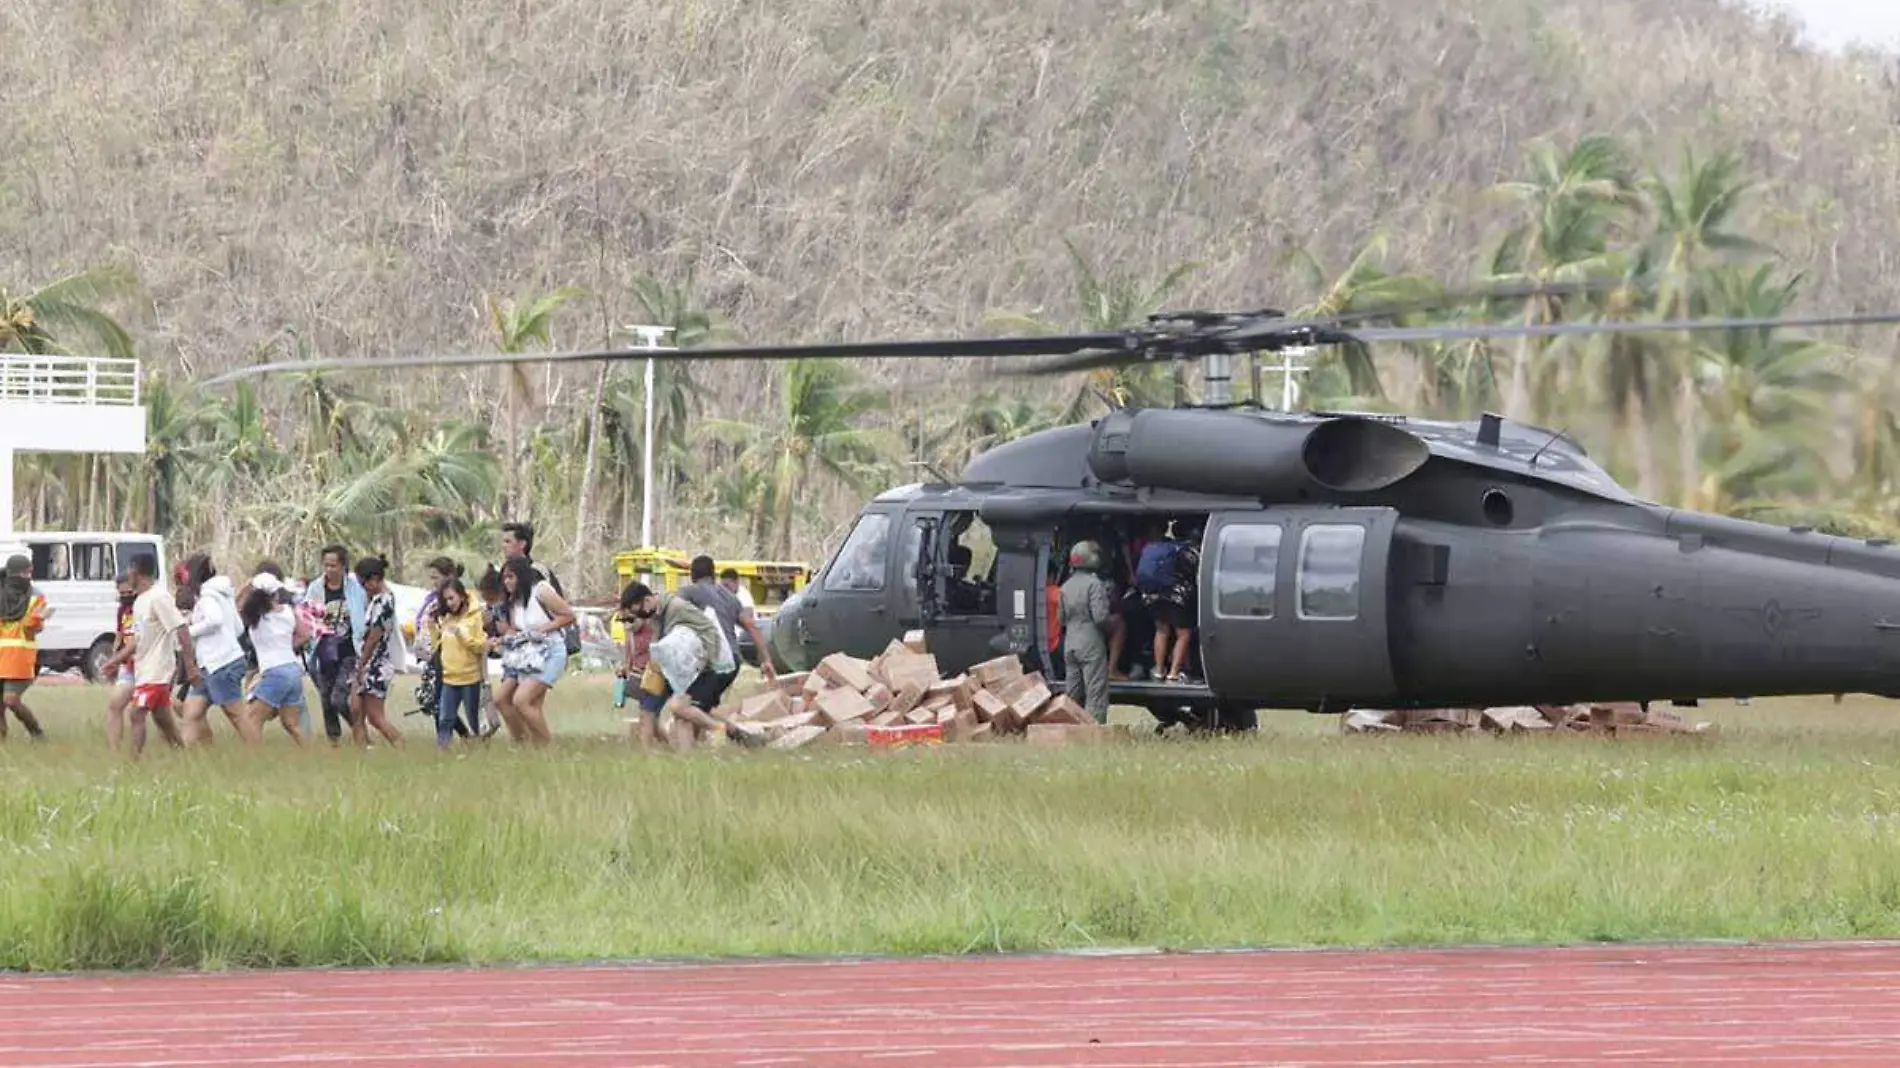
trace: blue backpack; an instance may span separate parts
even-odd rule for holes
[[[1144,547],[1137,564],[1135,579],[1135,588],[1144,593],[1162,593],[1172,588],[1176,580],[1176,558],[1182,547],[1181,542],[1170,540],[1157,540]]]

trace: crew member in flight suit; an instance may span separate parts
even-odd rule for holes
[[[1108,588],[1098,573],[1103,565],[1100,549],[1092,542],[1083,540],[1072,549],[1069,561],[1074,572],[1061,588],[1061,618],[1064,635],[1064,672],[1068,696],[1082,704],[1097,723],[1106,725],[1109,709],[1108,678],[1109,674],[1108,645],[1104,631],[1110,620]]]

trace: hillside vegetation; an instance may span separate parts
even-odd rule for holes
[[[190,380],[270,353],[344,356],[622,343],[615,325],[664,320],[699,340],[809,341],[998,331],[1003,313],[1067,327],[1130,319],[1163,304],[1299,307],[1329,290],[1347,299],[1394,287],[1368,268],[1449,280],[1545,270],[1627,269],[1668,230],[1646,175],[1691,193],[1698,167],[1725,190],[1723,229],[1760,242],[1771,277],[1709,275],[1727,245],[1690,259],[1700,281],[1667,291],[1646,311],[1755,307],[1800,274],[1797,308],[1891,307],[1900,270],[1900,98],[1875,59],[1822,57],[1795,46],[1793,33],[1708,0],[1372,0],[1073,4],[839,0],[800,3],[308,0],[0,0],[8,129],[0,163],[0,281],[18,307],[55,279],[111,266],[137,278],[150,302],[101,294],[156,369],[153,453],[140,463],[42,457],[21,465],[20,508],[37,523],[153,522],[221,549],[303,555],[328,536],[394,550],[492,544],[485,525],[501,510],[530,514],[549,534],[544,556],[629,542],[638,532],[640,364],[555,371],[293,379],[211,401]],[[897,366],[696,366],[664,374],[663,541],[729,553],[816,553],[868,486],[913,478],[905,460],[961,461],[969,449],[1067,414],[1075,382],[1004,394],[965,360]],[[1375,382],[1349,359],[1311,380],[1309,397],[1460,411],[1502,404],[1568,426],[1648,493],[1712,507],[1799,503],[1859,514],[1883,511],[1886,463],[1869,461],[1886,405],[1853,406],[1812,376],[1781,384],[1799,403],[1754,404],[1678,351],[1653,348],[1498,381],[1525,354],[1502,348],[1479,382],[1468,352],[1375,353]],[[1628,161],[1603,171],[1631,189],[1571,254],[1501,241],[1528,210],[1494,188],[1531,175],[1541,142],[1559,165],[1596,133],[1616,138]],[[1801,478],[1778,486],[1704,484],[1746,445],[1722,436],[1808,419]],[[1889,334],[1848,339],[1878,363],[1801,350],[1873,395],[1885,386]],[[587,414],[597,392],[606,402],[591,466]],[[1602,207],[1569,191],[1542,218]]]

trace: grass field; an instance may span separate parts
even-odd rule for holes
[[[1333,717],[1270,715],[1257,738],[1190,741],[1139,737],[1124,745],[1058,751],[991,745],[875,753],[845,748],[643,756],[628,749],[603,683],[569,682],[550,711],[561,744],[543,752],[515,752],[504,742],[443,757],[422,717],[398,719],[412,740],[407,751],[295,751],[277,734],[263,752],[241,750],[226,726],[210,751],[154,753],[136,766],[104,752],[100,690],[43,684],[32,694],[52,738],[32,747],[17,729],[0,749],[0,968],[37,970],[589,959],[708,954],[953,953],[1121,945],[1178,947],[1900,935],[1900,721],[1885,701],[1720,703],[1698,713],[1721,724],[1719,737],[1644,739],[1341,736]]]

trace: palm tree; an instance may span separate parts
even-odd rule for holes
[[[622,529],[634,526],[632,506],[639,497],[644,457],[644,375],[628,372],[610,376],[603,406],[601,435],[605,450],[605,469],[611,474],[607,481],[616,490]],[[689,412],[699,396],[699,388],[680,361],[667,361],[654,365],[655,402],[654,412],[656,491],[671,490],[673,481],[695,452],[686,445]]]
[[[1158,281],[1148,285],[1130,273],[1103,274],[1095,269],[1067,236],[1062,239],[1076,277],[1077,328],[1090,333],[1120,330],[1141,325],[1148,316],[1161,310],[1164,303],[1189,275],[1204,266],[1197,262],[1183,262],[1170,267]],[[1094,396],[1107,397],[1112,405],[1144,407],[1168,404],[1171,387],[1168,367],[1156,365],[1091,370],[1060,416],[1061,423],[1082,421]],[[993,325],[1038,334],[1055,334],[1062,328],[1035,314],[1000,313],[987,317]]]
[[[319,480],[353,450],[360,450],[363,444],[355,424],[379,407],[360,394],[347,373],[336,371],[306,371],[287,376],[303,432],[297,447],[298,464],[316,474]],[[261,361],[286,340],[289,344],[291,360],[311,360],[319,356],[314,346],[293,323],[285,325],[279,333],[260,346],[257,355]]]
[[[1744,200],[1754,184],[1741,176],[1742,160],[1728,151],[1700,163],[1693,149],[1685,145],[1681,167],[1674,181],[1653,174],[1645,184],[1655,211],[1654,258],[1662,263],[1660,293],[1655,312],[1662,319],[1688,319],[1700,313],[1700,274],[1715,260],[1732,254],[1766,252],[1766,247],[1733,229]],[[1686,339],[1672,368],[1676,387],[1679,503],[1686,507],[1706,507],[1700,496],[1700,399],[1694,339]]]
[[[268,426],[255,383],[243,380],[234,386],[230,401],[207,407],[202,425],[206,438],[202,446],[206,454],[220,456],[234,475],[256,479],[268,477],[277,468],[280,457],[276,441]]]
[[[864,387],[856,370],[844,364],[823,359],[798,359],[781,364],[778,417],[772,421],[743,422],[720,420],[706,423],[707,432],[742,444],[741,462],[764,475],[764,488],[757,505],[770,517],[779,559],[790,559],[797,510],[811,508],[814,479],[861,493],[879,472],[879,457],[893,450],[886,434],[858,426],[860,419],[879,409],[884,399],[878,392]]]
[[[728,463],[712,468],[709,498],[724,515],[746,516],[746,533],[752,545],[764,547],[773,536],[774,511],[772,507],[770,472],[747,460],[742,454],[740,462]]]
[[[526,352],[533,343],[552,346],[551,334],[552,316],[563,304],[586,295],[586,291],[577,287],[565,286],[539,296],[517,300],[498,300],[489,294],[483,297],[500,352],[514,354]],[[532,412],[537,423],[544,398],[537,404],[523,364],[511,363],[503,366],[503,404],[506,408],[508,432],[507,485],[504,509],[513,515],[517,510],[526,515],[528,502],[522,498],[520,439],[521,416],[524,411]]]
[[[1895,497],[1900,495],[1900,361],[1880,358],[1875,373],[1858,376],[1863,381],[1851,455],[1852,473],[1847,493],[1860,511],[1890,515]]]
[[[137,277],[128,270],[108,266],[74,274],[56,280],[20,297],[0,288],[0,351],[30,354],[102,355],[115,358],[133,358],[136,345],[127,330],[100,306],[117,298],[135,299],[144,309],[151,305]]]
[[[1025,393],[982,392],[972,396],[949,429],[956,436],[954,452],[943,456],[961,466],[978,453],[1061,424],[1059,414]]]
[[[446,542],[480,525],[479,519],[496,498],[500,474],[489,444],[487,426],[468,420],[437,421],[408,450],[410,465],[406,473],[412,493],[423,503],[413,514],[423,533]]]
[[[1828,366],[1842,356],[1838,349],[1809,339],[1778,336],[1770,329],[1725,330],[1700,347],[1697,355],[1708,424],[1702,443],[1703,478],[1696,495],[1713,509],[1725,511],[1758,507],[1821,489],[1828,477],[1824,457],[1831,433],[1828,415],[1831,398],[1851,386],[1846,378]],[[1796,295],[1799,277],[1776,282],[1774,265],[1765,264],[1753,270],[1731,268],[1710,272],[1706,280],[1712,313],[1733,318],[1775,318],[1784,314]]]
[[[148,529],[161,535],[173,536],[178,522],[176,489],[182,473],[181,467],[190,461],[194,434],[202,419],[201,411],[193,409],[185,398],[190,394],[174,391],[167,376],[155,372],[148,376],[143,393],[147,419],[147,445],[143,460],[141,476],[146,489]]]
[[[1664,480],[1655,452],[1650,414],[1667,401],[1660,391],[1668,348],[1654,337],[1625,334],[1588,338],[1578,344],[1583,356],[1584,378],[1597,409],[1604,413],[1611,445],[1607,462],[1614,470],[1626,455],[1634,468],[1637,496],[1656,501]],[[1613,250],[1609,257],[1613,270],[1628,282],[1589,301],[1593,314],[1607,320],[1625,321],[1651,314],[1655,296],[1637,282],[1649,279],[1653,273],[1647,248]]]
[[[711,311],[697,305],[682,287],[670,286],[647,275],[634,280],[632,288],[647,325],[671,327],[670,341],[674,348],[685,349],[706,344],[732,333]],[[598,370],[589,411],[587,439],[576,510],[575,536],[569,573],[580,575],[595,470],[603,420],[607,414],[608,364],[603,360]],[[660,412],[657,403],[660,397],[667,397],[670,429],[683,436],[689,402],[696,391],[686,366],[678,360],[654,367],[656,401],[655,420],[657,437]],[[660,389],[662,365],[668,370],[667,379],[668,393]],[[642,397],[641,439],[644,443],[644,397]]]
[[[1333,273],[1310,251],[1298,247],[1287,254],[1286,263],[1316,296],[1292,313],[1295,318],[1332,316],[1350,312],[1409,304],[1435,297],[1443,290],[1437,280],[1420,273],[1390,273],[1384,266],[1390,240],[1385,233],[1376,233],[1341,272]],[[1385,401],[1386,391],[1369,347],[1357,341],[1334,347],[1313,366],[1310,395],[1362,406],[1377,406]]]
[[[1492,190],[1518,206],[1523,220],[1507,234],[1494,254],[1490,282],[1541,284],[1581,281],[1613,269],[1609,245],[1625,212],[1641,200],[1630,171],[1615,140],[1602,136],[1589,136],[1561,155],[1553,144],[1544,140],[1531,147],[1526,177],[1494,186]],[[1504,413],[1516,419],[1536,419],[1531,384],[1532,351],[1541,343],[1526,336],[1515,346]],[[1521,318],[1526,325],[1546,324],[1563,319],[1563,298],[1541,293],[1524,299]]]
[[[495,499],[500,479],[497,462],[489,447],[487,428],[473,421],[437,419],[428,413],[387,409],[377,420],[374,451],[356,455],[356,470],[318,489],[311,504],[292,506],[299,538],[312,534],[387,551],[392,568],[400,573],[405,548],[420,542],[450,542],[477,526],[486,506]],[[298,545],[305,552],[315,546]]]

